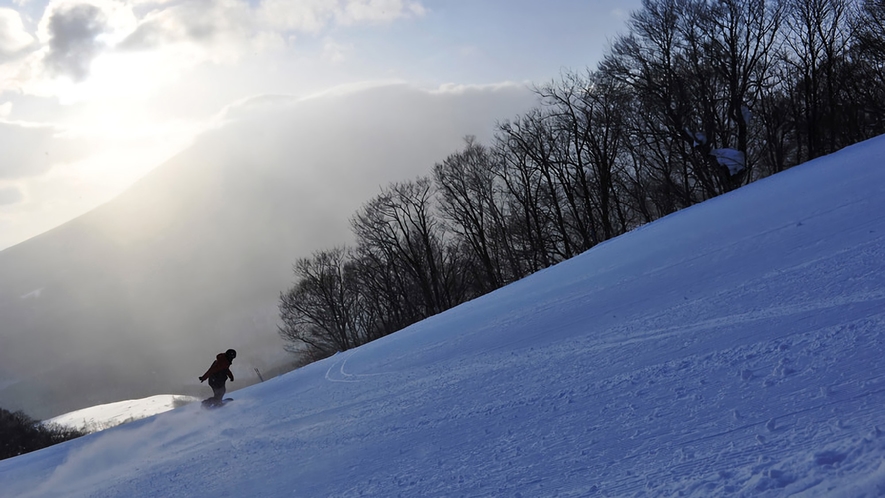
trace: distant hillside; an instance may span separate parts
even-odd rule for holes
[[[157,395],[142,399],[128,400],[85,408],[57,416],[43,422],[46,424],[56,424],[90,433],[108,429],[125,423],[142,419],[180,407],[200,400],[200,398],[187,396],[165,395]]]
[[[496,120],[521,112],[533,103],[533,94],[522,87],[459,89],[448,92],[426,92],[398,84],[330,94],[302,101],[287,97],[263,97],[227,109],[220,127],[201,137],[193,146],[146,176],[118,198],[70,223],[0,252],[0,338],[0,406],[44,418],[87,406],[166,392],[200,394],[207,389],[196,381],[217,352],[234,346],[241,353],[233,368],[237,378],[233,390],[258,380],[252,368],[272,369],[289,360],[276,333],[278,293],[292,283],[291,264],[315,250],[345,243],[350,239],[348,217],[386,183],[429,173],[432,165],[459,147],[465,134],[489,136]]]

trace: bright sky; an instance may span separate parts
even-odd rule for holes
[[[216,124],[220,112],[229,104],[262,94],[312,95],[337,86],[384,81],[406,82],[427,89],[448,85],[547,82],[556,78],[562,69],[581,69],[596,64],[613,35],[624,31],[624,21],[638,0],[53,0],[0,0],[0,250],[55,227],[114,197],[141,176],[187,146],[202,131]]]

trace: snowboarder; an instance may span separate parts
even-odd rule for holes
[[[229,349],[224,353],[219,353],[211,366],[199,379],[201,383],[208,379],[209,385],[213,390],[214,396],[203,401],[205,405],[221,405],[226,390],[225,383],[228,377],[233,383],[234,377],[230,369],[233,360],[236,356],[236,351],[233,349]]]

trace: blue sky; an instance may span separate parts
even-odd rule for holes
[[[106,202],[147,172],[184,148],[205,130],[217,126],[227,107],[259,95],[278,94],[306,97],[337,88],[396,81],[431,90],[470,85],[532,84],[553,81],[565,69],[579,70],[596,64],[613,36],[624,31],[626,18],[641,2],[558,0],[251,0],[0,0],[0,147],[6,152],[0,164],[0,250],[30,238]]]

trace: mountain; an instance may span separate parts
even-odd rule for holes
[[[879,137],[766,179],[662,219],[600,245],[575,258],[376,341],[234,393],[235,402],[213,411],[192,405],[0,463],[0,488],[14,496],[440,496],[880,496],[885,486],[885,238],[881,213],[885,212],[885,137]]]
[[[254,370],[282,369],[291,360],[277,335],[278,295],[293,283],[292,266],[298,258],[351,241],[348,218],[386,184],[430,173],[433,165],[462,147],[464,134],[490,137],[497,119],[522,112],[534,103],[533,93],[520,86],[461,88],[426,91],[403,85],[385,85],[336,91],[306,99],[269,95],[241,102],[220,113],[217,126],[168,163],[160,166],[112,201],[47,233],[0,251],[0,406],[12,410],[22,409],[34,418],[45,418],[92,405],[171,392],[203,396],[206,389],[196,381],[217,353],[232,347],[240,352],[234,371],[238,388],[258,380]]]

